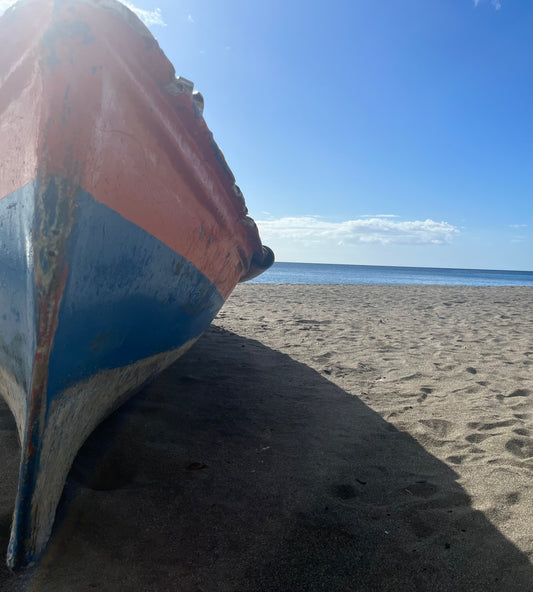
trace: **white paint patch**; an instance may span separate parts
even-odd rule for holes
[[[129,366],[104,371],[69,388],[53,401],[47,413],[40,458],[35,470],[37,474],[36,483],[31,502],[31,533],[25,541],[18,541],[19,554],[38,557],[43,552],[51,533],[57,506],[62,493],[65,481],[75,456],[87,438],[99,423],[126,400],[138,391],[140,387],[178,359],[195,343],[196,337],[179,348],[141,360]],[[11,536],[12,544],[19,534],[12,530]],[[20,418],[21,411],[15,406],[14,416]],[[15,515],[21,500],[17,497]],[[8,565],[13,558],[8,557]]]

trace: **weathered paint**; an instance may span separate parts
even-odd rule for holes
[[[223,304],[222,297],[208,279],[189,262],[157,239],[79,189],[74,188],[61,179],[52,176],[44,189],[35,181],[15,195],[31,195],[35,203],[32,224],[22,224],[26,237],[12,224],[3,239],[8,256],[30,240],[35,246],[34,264],[35,306],[35,346],[20,353],[27,367],[31,361],[30,381],[23,399],[26,404],[24,426],[21,433],[22,453],[18,495],[8,556],[8,564],[15,568],[33,561],[39,556],[49,536],[63,484],[75,454],[92,429],[121,401],[152,376],[171,363],[192,344],[209,324]],[[0,220],[13,209],[13,195],[0,201]],[[19,260],[18,279],[19,284],[28,270]],[[20,390],[6,397],[16,404],[21,396]],[[0,338],[7,360],[10,349]],[[0,255],[0,262],[8,263],[9,259]],[[16,277],[10,277],[11,285],[17,285]],[[24,295],[24,288],[19,287],[16,294]]]
[[[79,184],[92,196],[159,239],[203,271],[225,298],[249,268],[254,255],[262,257],[261,243],[242,202],[234,199],[234,179],[203,118],[199,117],[190,87],[184,85],[182,93],[170,93],[167,86],[175,81],[175,71],[148,30],[133,31],[131,25],[113,11],[102,10],[98,1],[26,0],[14,14],[8,12],[5,27],[22,27],[21,21],[40,21],[40,29],[32,32],[39,38],[40,82],[33,82],[33,95],[26,93],[22,101],[42,104],[39,125],[40,156],[46,159],[46,172],[65,178],[78,177]],[[202,223],[210,240],[196,241]],[[23,128],[20,133],[31,136],[31,143],[35,143],[35,130]],[[34,72],[21,71],[18,77],[33,81]],[[105,2],[110,8],[117,3]]]
[[[53,397],[71,384],[79,381],[105,368],[121,367],[140,359],[173,349],[199,335],[211,321],[223,304],[223,299],[211,282],[187,260],[141,228],[133,224],[106,206],[96,201],[82,190],[76,197],[76,219],[66,245],[66,261],[70,269],[63,297],[49,363],[48,396]]]
[[[69,469],[80,447],[93,430],[104,418],[154,376],[174,362],[190,348],[195,340],[191,340],[177,349],[150,357],[124,367],[101,371],[87,379],[71,386],[56,400],[49,402],[47,422],[40,445],[38,458],[31,462],[32,471],[31,491],[27,483],[26,490],[19,488],[7,558],[8,565],[14,570],[36,562],[45,548],[51,532],[57,507]],[[34,503],[19,503],[29,499]]]
[[[66,474],[79,447],[98,422],[142,384],[181,355],[205,329],[237,282],[263,271],[274,260],[271,252],[263,247],[232,174],[202,117],[203,98],[192,93],[192,83],[175,77],[174,70],[148,31],[130,11],[113,0],[23,0],[0,19],[0,152],[0,307],[0,388],[16,418],[22,445],[19,486],[7,563],[15,569],[38,559],[47,542]]]
[[[31,182],[0,201],[0,388],[16,419],[20,439],[22,442],[27,406],[27,397],[29,393],[35,349],[35,322],[32,230],[34,207],[34,199],[35,183]]]

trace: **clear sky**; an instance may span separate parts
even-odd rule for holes
[[[508,269],[532,269],[532,4],[530,0],[206,0],[132,0],[126,3],[142,15],[179,74],[193,81],[205,100],[204,116],[237,179],[265,243],[273,248],[279,261]],[[11,1],[0,0],[0,8]]]

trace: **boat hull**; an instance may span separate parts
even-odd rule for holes
[[[237,282],[258,274],[273,262],[273,254],[262,244],[232,175],[201,115],[201,100],[192,93],[192,84],[179,78],[149,32],[126,8],[112,0],[25,0],[0,19],[0,37],[7,40],[0,58],[0,127],[16,137],[15,147],[1,140],[0,195],[0,389],[15,417],[22,446],[19,485],[7,562],[14,570],[39,559],[50,535],[66,475],[79,448],[98,423],[141,386],[183,354],[205,330]]]

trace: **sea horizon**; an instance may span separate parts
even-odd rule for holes
[[[281,262],[276,261],[272,267],[264,273],[251,281],[255,283],[330,284],[427,285],[501,286],[533,286],[533,270],[510,270],[428,267],[367,265],[314,263]]]

